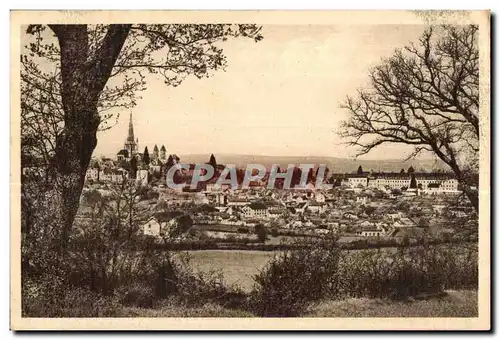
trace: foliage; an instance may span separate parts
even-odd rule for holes
[[[143,157],[142,160],[144,164],[149,165],[150,163],[150,159],[149,152],[147,146],[146,146],[143,153]]]
[[[90,211],[86,218],[78,222],[71,237],[71,244],[73,251],[69,257],[72,261],[70,279],[76,284],[86,284],[90,290],[99,292],[105,295],[113,294],[114,289],[125,277],[129,277],[142,260],[132,251],[142,234],[141,228],[151,214],[151,207],[139,203],[140,192],[137,186],[125,182],[110,188],[110,193],[96,205],[88,207]]]
[[[209,160],[209,161],[208,165],[209,164],[215,169],[213,170],[217,170],[217,164],[215,156],[212,153]]]
[[[271,236],[276,237],[279,235],[278,230],[278,229],[274,227],[274,228],[271,229]]]
[[[256,283],[249,299],[248,310],[260,316],[299,316],[313,303],[321,299],[373,298],[402,300],[426,294],[440,294],[446,289],[478,289],[478,270],[477,245],[465,244],[422,245],[418,246],[381,249],[349,250],[342,250],[331,242],[320,241],[295,250],[285,250],[275,257],[255,278]]]
[[[33,280],[30,277],[22,281],[22,317],[106,317],[113,316],[120,307],[117,301],[112,297],[106,297],[85,288],[64,285],[62,282],[52,275],[43,275]]]
[[[249,229],[246,227],[239,227],[237,230],[238,233],[245,233],[245,234],[249,232]]]
[[[285,250],[269,262],[267,266],[254,277],[256,283],[249,299],[249,307],[257,316],[274,317],[299,316],[309,304],[322,298],[332,287],[340,256],[340,250],[335,244],[335,240],[326,240],[310,246],[295,250]]]
[[[364,208],[364,212],[369,216],[371,216],[376,210],[376,208],[372,206],[367,206]]]
[[[410,184],[410,188],[415,189],[417,188],[417,183],[416,179],[414,175],[412,175],[411,178]]]
[[[228,286],[225,282],[222,272],[213,270],[205,271],[196,270],[190,263],[190,258],[185,256],[180,259],[179,265],[182,270],[179,270],[177,297],[183,304],[191,306],[202,305],[208,302],[215,302],[228,307],[239,307],[243,302],[245,298],[244,294],[235,286]]]
[[[259,241],[261,242],[265,242],[267,238],[267,234],[268,234],[266,227],[262,224],[257,224],[255,227],[255,233],[257,236]]]
[[[138,171],[137,163],[137,159],[135,156],[131,158],[130,163],[130,178],[135,179],[137,178],[137,169]]]
[[[402,193],[401,189],[392,189],[391,192],[392,195],[398,196],[402,195]]]
[[[430,246],[423,245],[416,247],[401,247],[396,251],[386,250],[361,250],[351,253],[342,260],[338,273],[339,280],[335,292],[336,298],[357,297],[404,299],[426,293],[438,293],[446,289],[464,289],[477,288],[478,283],[477,265],[477,248],[462,248],[454,245]]]

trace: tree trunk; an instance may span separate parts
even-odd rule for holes
[[[471,204],[474,208],[477,214],[479,213],[479,200],[478,191],[470,189],[470,183],[466,179],[464,173],[457,163],[453,160],[454,161],[448,162],[448,166],[449,165],[453,171],[463,191],[469,200]]]
[[[467,186],[466,185],[468,184],[463,184],[464,189],[463,187],[464,192],[475,209],[476,213],[479,214],[479,198],[478,191],[474,191],[472,190]]]
[[[62,134],[57,140],[56,155],[56,182],[53,190],[54,208],[56,215],[56,219],[54,224],[60,228],[60,248],[63,252],[66,249],[70,231],[79,206],[80,197],[83,187],[86,171],[91,158],[92,153],[97,143],[96,134],[98,123],[98,117],[96,108],[93,113],[88,110],[82,111],[78,116],[82,118],[67,125]],[[84,125],[90,125],[86,122],[95,120],[94,126],[81,126]],[[77,104],[74,108],[81,108],[81,105]]]
[[[93,152],[97,144],[96,134],[100,123],[100,118],[98,112],[98,103],[100,95],[110,77],[111,72],[130,30],[131,25],[111,25],[102,41],[101,46],[91,56],[89,50],[87,25],[49,25],[58,38],[61,54],[61,94],[64,113],[64,127],[62,133],[56,138],[55,162],[53,170],[55,174],[55,183],[49,195],[52,202],[53,228],[59,228],[59,244],[60,252],[65,253],[71,228],[78,209],[80,196],[82,191],[86,172]]]
[[[458,163],[451,148],[448,147],[449,153],[448,155],[445,155],[440,149],[434,140],[430,145],[435,153],[443,162],[449,166],[455,175],[463,191],[468,198],[471,204],[474,208],[478,215],[479,209],[479,202],[478,191],[472,190],[470,187],[471,183],[467,179],[462,167]]]

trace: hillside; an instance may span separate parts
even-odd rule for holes
[[[286,167],[289,164],[326,164],[332,172],[343,173],[355,172],[360,164],[365,171],[371,171],[398,172],[402,169],[408,169],[411,165],[417,171],[421,170],[430,171],[433,169],[442,169],[446,170],[446,166],[442,162],[431,159],[423,159],[406,161],[398,159],[375,160],[338,158],[318,156],[272,156],[250,155],[218,154],[214,154],[218,163],[227,164],[235,164],[238,166],[245,166],[253,163],[262,164],[269,168],[273,164],[278,164],[282,167]],[[191,154],[189,155],[177,155],[181,158],[181,162],[198,163],[202,163],[207,162],[210,156],[209,154]]]

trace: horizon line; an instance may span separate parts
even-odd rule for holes
[[[348,157],[350,156],[342,157],[335,156],[317,155],[280,155],[258,154],[251,154],[243,153],[245,154],[231,153],[215,153],[211,152],[205,153],[200,152],[198,153],[188,153],[184,154],[180,153],[168,153],[174,155],[187,157],[192,156],[200,156],[207,155],[209,158],[212,153],[215,157],[222,156],[228,156],[251,157],[267,157],[298,158],[302,158],[306,157],[339,159],[357,161],[398,161],[405,162],[418,161],[436,161],[438,162],[442,160],[435,158],[428,158],[412,159],[408,160],[403,158],[402,159],[396,158],[390,158],[376,159],[370,158]],[[108,157],[106,154],[92,156],[95,157]]]

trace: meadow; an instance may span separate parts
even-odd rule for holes
[[[251,290],[254,283],[253,276],[258,273],[277,252],[265,251],[226,250],[202,250],[198,251],[191,251],[187,252],[191,258],[191,262],[194,270],[199,270],[207,272],[211,270],[222,271],[226,282],[231,285],[236,284],[242,289],[247,292]]]
[[[325,300],[311,305],[303,315],[305,317],[337,317],[341,318],[378,317],[478,317],[478,300],[477,291],[469,290],[461,290],[459,291],[447,291],[444,297],[425,300],[403,301],[393,301],[381,299],[355,298],[340,300]],[[218,304],[208,303],[202,306],[192,307],[179,306],[176,302],[167,300],[153,308],[122,307],[117,310],[115,316],[124,317],[254,317],[258,316],[244,310],[227,308]]]
[[[241,250],[198,250],[194,251],[186,251],[190,258],[190,263],[195,270],[206,272],[213,270],[222,272],[225,282],[230,285],[234,284],[240,287],[243,291],[248,292],[251,290],[254,284],[254,275],[258,274],[263,267],[276,255],[280,253],[279,251],[263,251]],[[460,259],[464,258],[467,251],[467,247],[454,246],[456,253],[456,258]],[[388,248],[379,249],[378,251],[395,253],[397,248]],[[349,252],[358,252],[358,250],[349,250]]]

